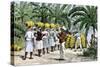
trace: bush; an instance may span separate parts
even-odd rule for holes
[[[83,51],[83,56],[88,57],[95,58],[93,59],[97,58],[97,48],[91,47],[89,48],[88,49]]]
[[[11,44],[11,51],[18,51],[22,50],[24,46],[24,42],[23,38],[15,38],[14,44]]]

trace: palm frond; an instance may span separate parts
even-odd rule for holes
[[[75,25],[79,22],[82,22],[84,19],[84,17],[79,17],[81,18],[76,19],[73,24],[74,25]]]
[[[78,11],[83,11],[87,14],[88,13],[86,9],[83,7],[77,6],[79,7],[74,7],[71,11],[70,9],[69,16],[75,12]]]
[[[83,12],[81,12],[77,11],[73,13],[70,17],[72,18],[76,16],[86,16],[87,14]]]
[[[80,30],[83,28],[86,23],[85,21],[82,21],[79,28],[80,28]]]

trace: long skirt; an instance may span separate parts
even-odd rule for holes
[[[82,48],[81,39],[79,38],[77,38],[75,46],[75,48],[76,50],[79,46],[81,50]]]
[[[52,37],[50,38],[49,39],[49,45],[51,46],[55,46],[54,38]]]
[[[33,52],[33,42],[31,41],[26,41],[25,48],[25,52]]]
[[[87,47],[90,47],[92,45],[90,44],[91,38],[91,34],[87,36]]]
[[[43,48],[47,48],[50,47],[48,40],[48,38],[43,38]]]
[[[43,41],[41,39],[40,41],[36,41],[36,49],[42,49],[43,47]]]

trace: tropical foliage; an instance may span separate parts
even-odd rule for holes
[[[40,27],[44,25],[48,27],[49,26],[48,23],[52,25],[52,27],[56,27],[54,26],[56,23],[56,26],[64,25],[67,29],[68,30],[70,30],[70,32],[73,32],[73,29],[76,29],[76,31],[81,31],[83,29],[85,29],[86,35],[84,33],[84,36],[81,36],[82,40],[83,47],[87,46],[86,45],[85,40],[86,40],[85,36],[87,35],[89,28],[90,30],[91,26],[95,34],[95,30],[97,30],[97,7],[93,6],[79,6],[81,5],[77,6],[73,5],[60,4],[46,3],[26,2],[20,1],[22,2],[11,2],[11,31],[12,29],[11,33],[11,37],[12,43],[10,44],[15,45],[22,47],[24,46],[22,46],[24,43],[24,36],[26,29],[25,23],[28,21],[33,21],[35,25],[36,24],[40,26]],[[74,45],[71,45],[72,44],[74,44],[75,38],[72,36],[69,37],[72,39],[68,39],[67,37],[67,41],[70,41],[66,43],[70,43],[70,47],[74,47]],[[11,47],[15,48],[14,46]],[[14,43],[13,41],[14,39]],[[79,27],[79,30],[78,29]]]
[[[77,17],[77,20],[76,18],[73,24],[75,25],[79,23],[80,23],[79,29],[82,30],[83,28],[87,30],[85,31],[87,36],[88,31],[90,28],[91,26],[93,28],[94,34],[95,32],[95,28],[97,31],[97,7],[93,6],[77,6],[75,7],[70,11],[69,16],[71,16],[71,18],[73,18]]]
[[[86,50],[84,50],[83,55],[83,56],[88,57],[92,57],[90,58],[96,59],[97,57],[97,49],[92,47],[90,48],[89,48]]]

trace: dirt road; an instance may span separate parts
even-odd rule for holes
[[[63,61],[59,60],[59,50],[52,52],[51,52],[48,54],[43,55],[40,57],[36,56],[37,52],[36,51],[33,55],[33,59],[29,59],[29,55],[26,60],[23,60],[22,58],[24,55],[24,50],[18,52],[14,52],[14,57],[15,63],[14,61],[15,65],[19,65],[17,66],[22,65],[30,65],[43,64],[51,64],[64,63],[78,62],[90,61],[94,61],[94,60],[88,57],[79,56],[80,54],[81,56],[83,52],[82,51],[78,51],[74,52],[76,51],[70,49],[66,49],[65,52],[65,60],[61,60]],[[12,57],[13,57],[13,56],[12,55]]]

